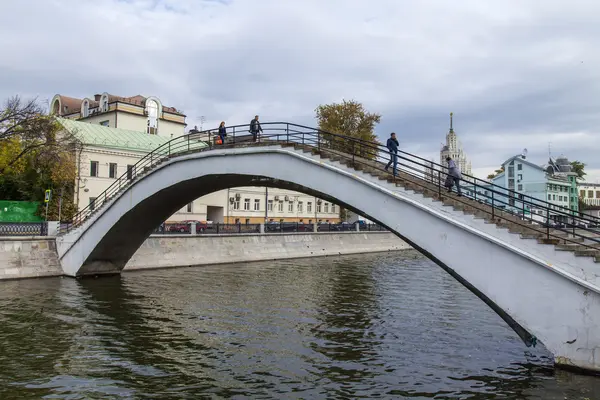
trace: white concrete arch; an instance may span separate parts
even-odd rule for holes
[[[296,185],[307,192],[320,193],[327,198],[361,211],[372,219],[380,222],[428,256],[482,298],[511,325],[527,341],[529,332],[546,345],[560,364],[600,371],[600,288],[598,276],[591,273],[596,266],[591,260],[581,259],[575,264],[573,255],[515,235],[412,192],[385,184],[375,178],[341,165],[294,149],[273,146],[214,150],[172,158],[138,179],[119,196],[111,200],[97,213],[72,232],[57,238],[57,246],[65,274],[71,276],[119,272],[150,232],[172,212],[198,196],[225,188],[246,185],[258,176],[270,180],[272,185]]]

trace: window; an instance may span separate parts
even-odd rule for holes
[[[303,202],[298,202],[297,208],[297,212],[300,213],[304,212],[303,211]]]
[[[117,176],[117,164],[115,163],[110,163],[109,166],[109,177],[112,178],[116,178]]]
[[[254,211],[259,211],[260,209],[260,201],[259,199],[255,199],[254,202]]]
[[[517,177],[518,180],[522,180],[523,179],[522,174],[518,174]]]
[[[294,211],[293,202],[289,202],[288,207],[288,212],[292,212]]]
[[[519,191],[523,190],[523,185],[522,184],[518,184],[518,189]]]
[[[520,170],[518,171],[522,170],[522,164],[517,164],[517,170]]]
[[[268,211],[273,211],[273,200],[268,200]]]
[[[109,127],[109,120],[104,120],[106,121],[102,121],[101,120],[100,125],[107,127]]]
[[[332,204],[331,207],[331,212],[334,213],[336,212],[336,208],[335,204]]]
[[[107,112],[109,108],[108,105],[108,97],[105,95],[103,95],[101,101],[101,111],[103,112]]]
[[[307,202],[307,212],[310,213],[312,212],[312,202]]]
[[[283,201],[279,201],[278,204],[278,210],[279,212],[283,212]]]
[[[98,161],[91,161],[90,166],[90,176],[93,177],[97,177],[98,175],[98,171],[99,165]]]
[[[246,218],[248,219],[245,219],[245,224],[248,225],[250,224],[250,219]]]
[[[193,212],[193,202],[189,203],[188,203],[186,207],[186,212],[191,213]]]
[[[324,212],[327,213],[329,212],[329,203],[325,203],[324,206]]]
[[[580,197],[583,197],[581,198],[585,197],[585,190],[580,190]]]
[[[597,199],[600,198],[600,191],[596,191],[596,197]]]
[[[146,111],[148,118],[147,124],[148,128],[147,129],[147,133],[152,134],[157,134],[158,122],[158,108],[159,110],[158,103],[154,100],[148,100],[146,106]]]
[[[127,165],[127,178],[128,180],[132,180],[134,176],[134,165]]]
[[[233,205],[233,209],[235,210],[239,210],[240,208],[240,199],[236,196],[234,199]]]
[[[555,199],[556,201],[556,195],[552,195],[554,201]]]
[[[90,211],[94,211],[95,207],[95,205],[96,197],[90,197],[89,200],[89,205]]]
[[[244,210],[249,211],[250,209],[250,200],[251,199],[247,198],[245,199],[244,200]]]
[[[508,177],[510,178],[514,178],[514,166],[509,166],[508,171]]]
[[[588,196],[586,197],[593,198],[594,196],[593,192],[592,190],[588,190]]]
[[[551,196],[552,195],[548,194],[548,200],[551,200]]]
[[[317,202],[317,210],[315,210],[319,213],[323,212],[322,211],[322,206],[320,202]]]
[[[234,222],[236,225],[239,224],[240,224],[240,219],[238,218],[236,218]]]

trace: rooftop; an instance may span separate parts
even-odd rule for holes
[[[84,99],[74,98],[58,94],[54,97],[59,98],[62,106],[66,106],[66,110],[61,110],[61,115],[73,114],[81,111],[81,107]],[[141,95],[137,95],[129,97],[122,97],[108,94],[108,104],[118,102],[145,107],[147,97]],[[102,95],[96,94],[90,98],[90,108],[98,107]],[[184,116],[185,114],[173,107],[163,106],[162,107],[163,112]]]
[[[57,118],[58,122],[68,131],[75,135],[84,145],[94,145],[117,149],[134,151],[149,152],[170,140],[169,138],[157,135],[153,135],[142,132],[106,127],[101,125],[75,121],[63,118]]]

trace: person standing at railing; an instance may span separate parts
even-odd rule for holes
[[[462,177],[460,170],[456,163],[449,155],[446,159],[448,163],[448,174],[452,179],[457,189],[458,196],[462,196],[461,192],[460,181]],[[452,184],[448,188],[448,192],[452,192]]]
[[[257,114],[252,120],[250,123],[250,132],[252,133],[254,142],[256,142],[258,137],[259,132],[262,133],[263,131],[259,121],[259,117]]]
[[[227,135],[226,130],[225,123],[226,122],[222,121],[219,126],[218,133],[220,140],[221,143],[219,144],[225,144],[225,139]]]
[[[398,157],[397,153],[398,151],[399,143],[394,132],[393,131],[387,141],[386,146],[390,153],[390,160],[385,168],[386,172],[393,163],[393,175],[396,176],[397,174],[397,169]]]

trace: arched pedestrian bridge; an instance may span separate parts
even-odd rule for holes
[[[597,222],[576,217],[568,210],[557,210],[555,206],[533,198],[513,196],[504,189],[492,187],[489,183],[468,176],[462,186],[466,195],[461,197],[443,192],[444,168],[407,153],[399,152],[400,174],[395,178],[383,168],[389,156],[382,146],[291,124],[262,124],[264,132],[255,142],[248,134],[248,126],[231,127],[225,144],[215,144],[211,133],[207,132],[176,138],[150,153],[136,164],[134,173],[122,176],[98,198],[94,208],[86,208],[78,213],[72,225],[57,238],[57,246],[65,275],[74,276],[119,273],[133,254],[154,229],[171,214],[196,198],[222,189],[243,186],[267,186],[297,190],[343,205],[385,226],[434,261],[486,302],[531,346],[539,339],[553,353],[558,364],[600,371],[600,286],[599,241],[593,231],[573,227],[556,229],[545,223],[558,215],[576,224]],[[538,215],[546,215],[546,221],[535,220]]]

